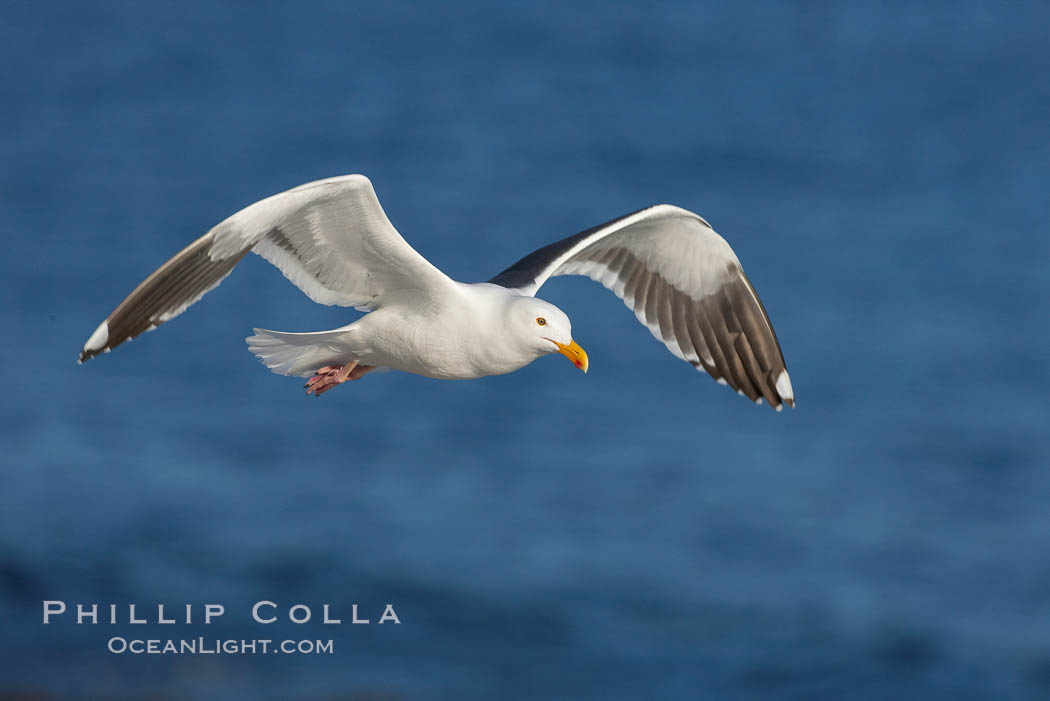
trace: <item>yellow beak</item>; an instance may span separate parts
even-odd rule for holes
[[[570,360],[579,369],[586,373],[589,366],[589,362],[587,354],[582,347],[580,347],[573,339],[568,346],[555,342],[559,349],[559,352]]]

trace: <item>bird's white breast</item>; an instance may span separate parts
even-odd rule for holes
[[[362,351],[364,362],[440,379],[470,379],[515,371],[537,358],[536,353],[520,347],[506,331],[504,312],[509,298],[518,294],[496,285],[457,283],[457,293],[443,300],[441,304],[420,308],[397,305],[381,308],[365,316],[355,327],[359,342],[367,340],[369,348],[367,354]]]

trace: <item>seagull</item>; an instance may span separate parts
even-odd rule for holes
[[[316,303],[352,307],[368,313],[342,328],[305,334],[256,329],[246,340],[251,351],[274,373],[309,378],[305,390],[316,396],[377,369],[392,369],[440,379],[468,379],[513,372],[547,354],[560,353],[585,373],[590,365],[587,353],[572,339],[570,319],[561,309],[534,296],[551,276],[584,275],[612,290],[671,353],[757,403],[765,401],[777,410],[794,405],[793,391],[780,346],[765,309],[730,246],[700,215],[663,203],[632,212],[536,250],[486,282],[467,284],[451,279],[412,248],[389,221],[367,176],[352,174],[310,182],[259,201],[233,214],[174,256],[137,286],[89,337],[78,357],[78,364],[175,318],[217,286],[249,251],[262,256]]]

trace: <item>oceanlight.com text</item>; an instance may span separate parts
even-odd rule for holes
[[[227,655],[248,654],[333,654],[334,650],[333,640],[288,640],[276,641],[268,639],[218,639],[201,637],[188,639],[128,639],[118,636],[109,639],[107,646],[109,652],[115,654],[223,654]]]

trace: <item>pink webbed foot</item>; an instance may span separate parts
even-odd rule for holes
[[[307,394],[313,394],[318,397],[325,392],[349,380],[356,380],[373,370],[375,366],[360,365],[358,361],[352,361],[343,366],[325,366],[317,370],[315,374],[304,386],[307,390]]]

